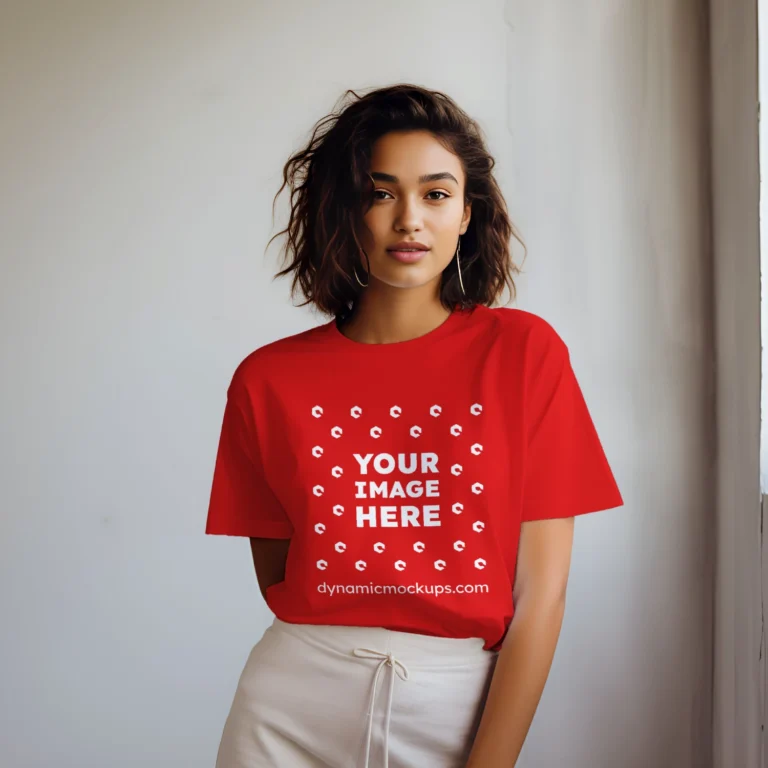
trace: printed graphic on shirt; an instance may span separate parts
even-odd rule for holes
[[[357,405],[329,410],[320,403],[311,408],[311,453],[315,463],[311,491],[312,550],[319,591],[331,594],[346,583],[388,586],[399,592],[469,594],[487,590],[489,556],[485,473],[486,459],[482,435],[483,403],[471,402],[445,412],[440,402],[406,410],[397,405],[367,409]],[[386,594],[388,589],[372,589],[370,594]]]

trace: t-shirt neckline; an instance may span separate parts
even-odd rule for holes
[[[466,317],[471,314],[471,310],[456,307],[442,323],[430,331],[415,338],[396,342],[380,343],[371,343],[355,341],[344,335],[338,327],[336,317],[328,323],[329,334],[333,341],[350,351],[356,351],[364,354],[402,352],[410,352],[432,344],[437,341],[451,334],[459,323],[462,317]]]

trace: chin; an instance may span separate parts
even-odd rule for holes
[[[391,270],[382,278],[377,278],[382,282],[394,288],[408,289],[421,287],[440,279],[441,272],[434,273],[432,270],[420,270],[410,267],[403,270],[395,270],[394,275]]]

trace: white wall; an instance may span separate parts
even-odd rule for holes
[[[344,2],[28,2],[5,0],[0,31],[0,243],[0,354],[2,398],[0,493],[0,764],[13,768],[210,767],[241,666],[271,617],[258,591],[246,541],[203,536],[205,515],[226,386],[236,363],[256,346],[323,320],[289,304],[287,281],[272,283],[277,245],[263,258],[266,241],[284,223],[285,200],[273,229],[269,211],[284,161],[344,90],[409,80],[447,91],[482,122],[498,162],[498,176],[530,251],[517,305],[547,317],[563,336],[628,505],[579,520],[565,624],[550,678],[521,760],[520,768],[667,768],[708,766],[711,710],[712,338],[706,131],[706,22],[698,0],[540,0],[360,3]]]
[[[514,24],[508,69],[511,166],[504,187],[514,189],[510,204],[531,245],[529,276],[520,302],[548,316],[564,335],[627,501],[625,510],[601,513],[578,522],[570,601],[560,648],[528,741],[523,768],[549,768],[555,765],[636,768],[710,765],[711,703],[712,466],[715,453],[708,179],[706,13],[700,2],[518,2],[507,7],[507,18]]]

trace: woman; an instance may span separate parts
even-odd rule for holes
[[[290,262],[278,275],[290,274],[307,301],[332,318],[329,322],[257,348],[236,367],[228,390],[206,528],[207,533],[249,537],[259,586],[275,618],[246,661],[220,743],[217,768],[260,767],[510,768],[516,761],[548,675],[563,615],[575,516],[624,504],[560,337],[544,319],[523,310],[492,306],[506,285],[515,292],[509,243],[514,231],[492,171],[494,164],[478,126],[448,96],[405,83],[360,96],[317,126],[307,147],[288,160],[279,193],[290,184],[292,207],[286,233]]]

